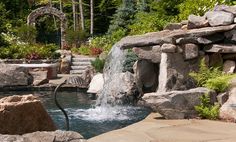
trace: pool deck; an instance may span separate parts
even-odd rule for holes
[[[105,133],[101,135],[92,138],[87,141],[90,142],[236,142],[236,123],[230,123],[217,121],[203,120],[192,119],[190,120],[166,120],[162,119],[160,115],[156,113],[151,113],[147,118],[142,121],[126,127],[124,128]]]

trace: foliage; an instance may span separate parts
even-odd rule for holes
[[[0,49],[0,58],[3,59],[18,59],[23,58],[31,60],[34,59],[44,59],[49,58],[53,59],[55,58],[59,58],[60,56],[59,54],[55,52],[58,48],[58,47],[52,44],[47,44],[49,45],[11,45],[7,47],[1,48]]]
[[[138,58],[138,57],[134,52],[130,51],[128,53],[127,51],[125,62],[124,60],[123,68],[123,72],[129,71],[129,72],[133,73],[133,66],[136,60],[137,62]]]
[[[229,86],[229,81],[234,77],[236,76],[234,75],[225,75],[227,74],[214,78],[211,78],[208,80],[207,81],[203,86],[208,88],[211,89],[215,90],[217,92],[224,92]]]
[[[142,34],[150,32],[155,32],[161,30],[166,24],[167,21],[164,20],[160,18],[159,19],[156,12],[146,13],[148,12],[140,12],[135,15],[135,19],[133,24],[129,25],[130,33],[128,34],[134,35],[138,34]]]
[[[205,94],[200,97],[200,101],[201,101],[199,105],[195,106],[195,109],[198,113],[201,118],[204,118],[213,120],[218,119],[219,113],[219,108],[220,108],[219,104],[215,104],[213,105],[211,104],[209,94]]]
[[[35,43],[36,39],[37,31],[35,27],[33,26],[26,25],[22,25],[22,26],[16,29],[17,36],[18,36],[21,41],[32,44]]]
[[[222,4],[226,1],[224,0],[185,0],[184,2],[179,5],[178,6],[179,12],[180,12],[178,16],[178,19],[181,20],[186,20],[190,14],[198,15],[201,16],[205,14],[205,13],[211,9],[216,5],[218,4]]]
[[[135,2],[134,0],[123,0],[123,3],[122,4],[117,10],[113,17],[113,20],[112,20],[108,30],[108,34],[111,34],[116,31],[120,29],[120,28],[123,29],[127,29],[129,24],[131,24],[133,21],[135,13],[136,13]]]
[[[200,61],[199,70],[196,74],[196,72],[191,72],[189,75],[197,81],[197,85],[200,86],[204,86],[209,79],[216,78],[222,75],[222,72],[217,68],[208,68],[206,64],[205,65],[205,60],[203,59]]]
[[[91,65],[95,68],[96,72],[103,72],[103,69],[105,64],[105,60],[97,58],[93,61],[91,61]]]
[[[218,69],[220,68],[208,68],[205,63],[205,60],[203,59],[200,61],[199,70],[196,74],[196,72],[191,72],[190,75],[192,77],[196,80],[198,86],[205,87],[212,89],[218,92],[223,92],[227,89],[229,85],[229,81],[234,77],[236,76],[234,75],[224,74],[223,72]]]
[[[71,30],[67,30],[66,35],[66,40],[71,47],[77,47],[78,44],[80,43],[80,44],[85,40],[87,35],[86,34],[84,31],[79,31],[81,30],[77,31]]]
[[[86,55],[90,55],[91,53],[90,47],[86,45],[85,46],[84,44],[80,46],[79,50],[79,54]]]
[[[90,50],[91,51],[91,55],[98,55],[102,53],[102,49],[100,48],[91,47]]]

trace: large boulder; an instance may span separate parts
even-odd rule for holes
[[[41,132],[35,132],[22,135],[0,135],[1,142],[12,142],[10,141],[19,142],[55,142],[53,141],[62,142],[86,142],[86,141],[79,133],[71,131],[66,131],[56,130],[58,131],[49,132],[45,131]]]
[[[31,76],[26,68],[21,67],[13,65],[5,64],[0,64],[0,85],[1,87],[8,86],[24,86],[31,85],[33,81],[33,77]]]
[[[49,81],[49,79],[47,77],[47,71],[39,70],[33,70],[31,71],[30,72],[30,73],[33,77],[33,85],[36,86],[42,85],[48,83]]]
[[[231,83],[231,87],[232,86],[229,92],[229,96],[228,100],[224,103],[220,109],[220,118],[226,120],[236,122],[236,106],[235,108],[236,104],[235,106],[236,102],[236,79],[234,78]]]
[[[205,52],[216,53],[236,53],[236,45],[234,44],[211,44],[213,45],[209,45],[204,47]]]
[[[89,87],[87,91],[87,93],[92,93],[96,94],[102,91],[104,82],[103,75],[104,74],[99,73],[94,76],[93,77],[89,85]]]
[[[234,21],[234,15],[231,13],[226,12],[222,11],[209,11],[204,15],[207,17],[207,21],[208,20],[210,25],[212,26],[216,26],[229,25],[233,23]]]
[[[60,68],[60,72],[63,74],[69,74],[71,69],[71,56],[67,56],[63,58],[62,57]]]
[[[175,90],[186,90],[192,88],[193,88],[196,86],[194,81],[190,78],[189,73],[189,72],[198,70],[199,63],[199,59],[197,58],[190,60],[185,61],[185,57],[180,53],[162,53],[162,57],[160,65],[159,78],[158,91],[161,92],[165,92]]]
[[[150,107],[154,111],[159,112],[164,117],[168,119],[176,119],[193,118],[198,116],[194,108],[194,106],[199,105],[200,103],[200,97],[205,94],[209,94],[212,102],[216,101],[216,93],[206,88],[194,88],[196,89],[192,89],[184,91],[174,91],[163,93],[149,93],[145,94],[142,98],[144,100],[143,104]]]
[[[236,42],[236,30],[234,29],[235,30],[231,30],[229,31],[224,33],[226,43],[231,43],[235,44]]]
[[[23,96],[13,96],[7,97],[0,99],[0,133],[3,134],[23,134],[38,131],[51,131],[56,130],[56,127],[48,114],[41,103],[35,96],[31,95],[25,95]]]
[[[183,38],[197,39],[197,38],[201,37],[205,37],[205,38],[210,35],[215,35],[213,34],[229,31],[235,28],[236,26],[236,24],[232,24],[232,25],[221,26],[213,27],[206,27],[198,29],[185,30],[179,29],[181,30],[174,30],[172,31],[168,30],[164,30],[159,32],[155,32],[149,33],[142,35],[128,36],[121,39],[115,46],[117,46],[123,49],[131,48],[136,47],[143,47],[147,46],[160,45],[164,43],[170,43],[174,44],[176,43],[176,39]],[[207,41],[208,43],[210,42],[208,41]]]
[[[229,74],[230,74],[234,73],[235,67],[236,66],[235,61],[231,60],[226,60],[223,65],[223,72]]]
[[[160,63],[161,57],[161,47],[158,45],[154,46],[146,47],[138,47],[140,48],[134,47],[133,49],[134,53],[141,59],[145,59],[150,61],[154,63]]]
[[[197,28],[207,27],[209,24],[207,20],[206,21],[206,17],[202,17],[194,15],[189,15],[188,20],[188,29],[192,29]]]
[[[198,45],[194,44],[185,44],[184,46],[183,44],[184,52],[184,56],[186,60],[188,60],[193,59],[198,57],[199,53],[199,49]]]
[[[215,5],[214,11],[223,11],[231,13],[235,15],[236,17],[236,6],[232,6],[222,5],[217,5],[216,7]]]

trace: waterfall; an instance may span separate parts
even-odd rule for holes
[[[126,55],[125,51],[121,50],[118,46],[114,45],[110,52],[106,63],[105,64],[103,76],[104,78],[104,84],[102,92],[100,93],[96,103],[97,106],[106,107],[110,105],[116,105],[116,97],[122,89],[120,84],[122,84],[124,80],[122,80],[121,75],[123,68],[123,64],[125,60],[125,55]]]
[[[141,109],[142,108],[138,107],[119,105],[118,99],[116,98],[124,89],[124,85],[122,85],[125,80],[122,79],[122,75],[121,75],[123,68],[123,64],[125,60],[126,51],[120,49],[118,45],[114,45],[110,52],[108,56],[107,63],[106,61],[103,74],[104,78],[104,83],[103,90],[99,94],[98,98],[94,107],[87,109],[80,109],[76,110],[74,117],[85,120],[90,121],[120,121],[133,119],[135,113],[141,110]]]

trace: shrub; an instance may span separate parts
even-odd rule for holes
[[[213,120],[218,119],[219,113],[219,108],[220,108],[219,104],[214,104],[213,106],[210,102],[210,98],[208,94],[204,94],[204,95],[200,97],[200,104],[197,106],[195,106],[195,109],[201,118],[209,119]]]
[[[102,60],[98,58],[97,58],[93,61],[91,61],[91,65],[95,68],[96,72],[103,72],[103,69],[105,64],[105,60]]]
[[[208,68],[205,63],[205,60],[203,59],[200,61],[199,70],[198,72],[191,72],[189,75],[197,81],[197,85],[200,86],[204,86],[204,83],[205,85],[208,79],[209,81],[209,79],[218,77],[222,75],[222,72],[217,68]]]
[[[129,72],[133,73],[133,66],[136,60],[137,62],[138,58],[138,57],[134,52],[130,51],[126,54],[126,58],[123,65],[123,72],[129,71]]]
[[[206,82],[203,86],[208,88],[211,89],[215,90],[217,92],[224,92],[229,86],[229,82],[232,78],[236,76],[236,75],[224,75],[214,78],[212,78],[206,81]]]
[[[100,48],[96,48],[92,47],[91,49],[90,47],[91,55],[97,55],[101,54],[103,50]]]
[[[90,47],[88,45],[82,44],[78,50],[78,53],[84,55],[90,55],[91,53]]]
[[[19,37],[21,41],[32,44],[33,43],[35,43],[36,39],[37,31],[35,27],[33,26],[26,25],[22,25],[22,26],[16,29],[17,36]]]
[[[70,46],[71,47],[77,47],[77,45],[83,43],[81,42],[85,41],[87,35],[84,31],[80,30],[76,31],[70,29],[68,30],[67,31],[66,36],[66,40]]]
[[[11,45],[7,47],[1,48],[0,49],[0,58],[5,59],[17,59],[24,58],[32,60],[33,59],[39,59],[54,58],[59,58],[60,56],[61,55],[55,52],[58,48],[56,45],[51,44],[43,45],[36,44],[34,45]]]
[[[210,89],[212,89],[218,92],[223,92],[227,89],[229,85],[229,81],[234,77],[235,77],[235,75],[231,75],[225,74],[217,68],[208,68],[205,63],[204,59],[203,58],[200,62],[199,71],[198,73],[194,72],[191,72],[189,75],[194,78],[197,82],[197,85],[201,87],[206,87]]]
[[[129,34],[134,35],[138,34],[142,34],[150,32],[155,32],[163,29],[167,22],[163,19],[158,17],[156,12],[146,13],[148,12],[140,12],[135,15],[136,18],[134,23],[129,26],[130,32]]]

